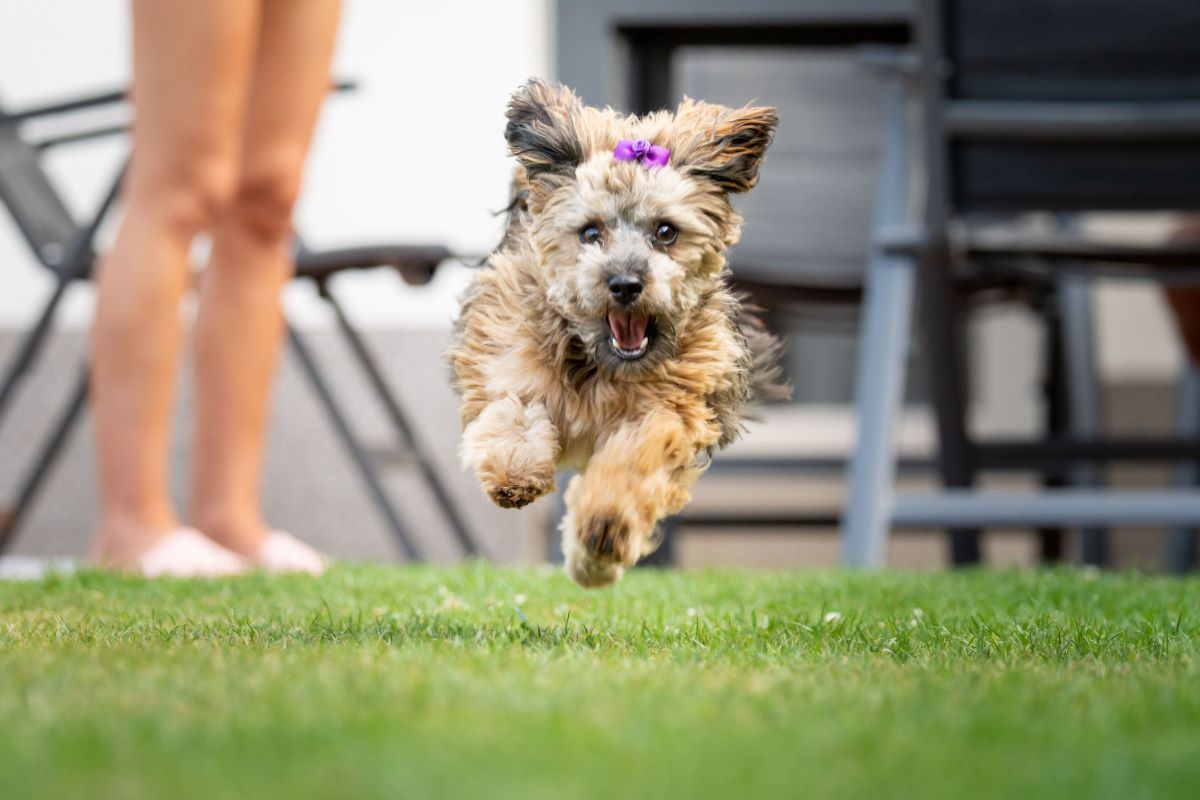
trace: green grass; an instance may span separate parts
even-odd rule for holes
[[[7,797],[444,797],[531,798],[663,796],[694,798],[827,797],[1200,797],[1200,582],[1074,572],[898,574],[700,572],[679,574],[637,571],[613,591],[585,593],[554,572],[473,566],[461,568],[339,568],[321,579],[252,577],[215,582],[148,582],[93,573],[0,585],[0,795]]]

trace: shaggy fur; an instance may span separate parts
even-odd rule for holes
[[[757,394],[778,393],[777,344],[730,291],[725,280],[725,251],[738,239],[741,221],[728,196],[752,188],[778,119],[773,108],[735,109],[685,99],[676,111],[634,117],[583,106],[569,89],[534,80],[517,91],[509,103],[506,139],[519,162],[505,237],[467,291],[448,357],[462,402],[462,461],[476,472],[486,494],[500,506],[518,508],[553,490],[558,467],[579,469],[566,491],[567,513],[562,528],[568,573],[585,587],[609,584],[655,547],[657,521],[682,509],[713,451],[740,435],[746,406]],[[672,150],[669,166],[652,171],[635,162],[615,160],[612,152],[619,139],[644,139]],[[611,315],[625,313],[650,321],[642,356],[619,355]],[[632,305],[618,305],[609,282],[615,276],[634,276],[643,289]],[[677,232],[670,243],[655,237],[665,222]]]

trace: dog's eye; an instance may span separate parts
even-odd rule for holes
[[[600,242],[602,237],[601,229],[596,224],[589,224],[579,230],[579,237],[581,242],[585,244],[596,244]]]
[[[663,246],[668,246],[674,243],[677,237],[678,233],[677,229],[669,223],[663,222],[657,226],[654,235],[654,239],[655,243]]]

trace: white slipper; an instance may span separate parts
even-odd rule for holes
[[[328,558],[315,549],[286,532],[275,530],[268,533],[253,560],[253,564],[269,573],[299,572],[320,576],[328,566]]]
[[[235,575],[244,572],[248,566],[244,559],[209,539],[194,529],[184,527],[173,531],[145,552],[138,558],[136,570],[148,579],[163,576],[182,577],[214,577]]]

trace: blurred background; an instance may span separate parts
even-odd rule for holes
[[[845,493],[840,461],[852,445],[858,289],[867,252],[883,122],[884,81],[861,65],[861,46],[909,42],[913,9],[907,0],[639,0],[518,0],[502,3],[456,0],[432,4],[347,0],[334,73],[358,82],[358,90],[330,97],[318,130],[295,223],[308,246],[323,248],[367,242],[442,243],[463,258],[443,263],[428,285],[409,286],[390,269],[346,274],[333,281],[348,313],[378,357],[445,489],[485,556],[504,562],[554,558],[554,499],[515,513],[492,508],[457,464],[458,415],[441,356],[470,266],[498,240],[511,169],[502,137],[506,97],[530,75],[557,78],[575,87],[587,103],[635,110],[673,104],[684,94],[737,106],[753,100],[780,107],[781,125],[758,187],[740,203],[749,222],[731,263],[769,310],[770,325],[788,340],[787,369],[795,387],[794,403],[770,408],[730,455],[743,460],[810,457],[834,465],[827,470],[714,470],[699,484],[690,517],[673,526],[669,559],[675,564],[822,565],[838,561],[837,514]],[[393,560],[402,556],[290,353],[282,361],[271,426],[265,501],[267,518],[339,558]],[[124,0],[0,0],[0,102],[8,111],[123,86],[129,79],[128,9]],[[1166,432],[1172,424],[1174,388],[1182,363],[1181,347],[1154,283],[1096,279],[1090,286],[1107,429]],[[1035,308],[1002,302],[969,318],[971,429],[988,434],[1037,435],[1048,418],[1043,389],[1050,348]],[[16,489],[81,358],[93,300],[87,283],[71,287],[49,345],[0,428],[0,499]],[[96,501],[89,431],[74,432],[8,551],[20,555],[79,557],[84,552]],[[307,334],[366,443],[388,442],[388,420],[356,374],[329,312],[310,283],[296,282],[284,296],[288,318]],[[9,357],[53,285],[8,215],[0,211],[0,362]],[[129,143],[120,136],[55,149],[43,163],[73,211],[83,218],[104,193]],[[458,557],[444,519],[416,471],[386,459],[381,474],[426,557],[439,561]],[[918,353],[899,432],[905,454],[928,457],[934,443]],[[915,530],[890,540],[889,564],[934,569],[948,563],[942,534]],[[1042,534],[1018,530],[987,533],[983,550],[988,564],[1033,564],[1044,550]],[[1094,216],[1085,223],[1112,238],[1145,241],[1163,237],[1173,224],[1168,214]],[[1159,566],[1164,533],[1115,531],[1108,564]],[[187,440],[188,388],[182,374],[173,477],[181,503]],[[736,516],[747,508],[812,518],[805,526],[741,524]],[[1139,467],[1112,471],[1112,482],[1133,485],[1164,480],[1166,469]],[[1069,530],[1062,538],[1063,557],[1073,558],[1078,545]],[[55,135],[51,122],[24,125],[32,135]],[[803,269],[806,292],[781,291]],[[120,122],[125,111],[88,113]],[[906,482],[931,485],[932,477],[917,475]],[[1000,484],[1028,485],[1019,475]]]

